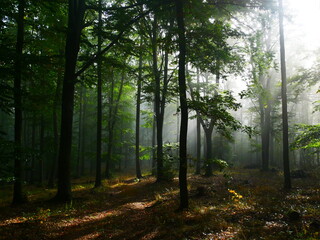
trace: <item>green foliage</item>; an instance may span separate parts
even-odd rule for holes
[[[179,147],[178,143],[165,143],[163,146],[164,151],[163,152],[163,174],[164,178],[168,180],[172,180],[175,176],[175,164],[177,164],[178,160],[175,156],[175,152]]]
[[[229,167],[229,165],[226,161],[219,159],[214,159],[212,162],[218,167],[220,172],[223,170],[224,170]]]
[[[224,91],[213,95],[212,97],[208,96],[201,96],[199,92],[194,92],[196,100],[189,100],[188,103],[189,108],[196,111],[203,119],[207,120],[211,120],[213,125],[217,130],[221,134],[228,139],[232,139],[232,134],[231,136],[232,131],[239,130],[242,126],[240,122],[233,117],[229,110],[237,111],[241,106],[241,104],[236,102],[236,100],[233,96],[230,91]]]
[[[218,71],[223,76],[228,73],[232,73],[239,72],[241,69],[242,56],[237,52],[237,48],[228,44],[227,40],[231,38],[239,38],[242,34],[231,26],[226,20],[216,20],[212,23],[209,18],[201,21],[197,24],[193,24],[191,28],[187,33],[189,60],[194,66],[200,69],[204,72],[208,71],[214,74]]]
[[[152,128],[154,119],[154,112],[150,110],[141,110],[141,112],[142,118],[144,122],[143,121],[142,127],[147,128]]]
[[[151,153],[152,147],[148,146],[144,146],[140,145],[139,148],[140,148],[139,150],[140,156],[140,160],[150,160],[151,156]]]
[[[315,125],[299,124],[297,126],[296,124],[297,134],[291,146],[292,149],[300,149],[300,148],[304,149],[315,148],[319,148],[320,146],[320,124]]]

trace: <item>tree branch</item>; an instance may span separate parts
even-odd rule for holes
[[[128,28],[133,24],[138,21],[142,18],[148,14],[153,10],[151,9],[137,16],[127,23],[123,29],[118,34],[102,51],[97,53],[90,58],[75,74],[76,77],[80,76],[83,72],[87,70],[98,58],[104,54],[112,47],[116,44]]]

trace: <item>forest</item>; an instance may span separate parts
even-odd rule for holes
[[[9,240],[66,239],[163,240],[260,239],[281,240],[320,239],[320,63],[320,0],[42,0],[1,0],[0,21],[0,239]]]

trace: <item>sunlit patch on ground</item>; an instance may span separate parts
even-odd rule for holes
[[[131,209],[138,210],[145,209],[148,205],[149,207],[149,205],[143,202],[132,202],[134,203],[129,203],[124,205],[124,207]]]
[[[238,233],[239,232],[235,229],[231,227],[229,227],[225,230],[221,230],[221,232],[217,233],[202,234],[204,235],[204,236],[203,240],[222,240],[235,239],[237,237]]]
[[[115,217],[121,215],[123,212],[120,210],[111,210],[109,211],[105,211],[93,213],[80,218],[74,218],[68,215],[68,216],[65,217],[70,217],[69,219],[63,220],[60,222],[56,223],[56,226],[60,228],[64,227],[68,227],[75,226],[87,223],[88,222],[97,221],[111,216]]]
[[[90,233],[84,236],[81,236],[81,237],[74,239],[77,240],[88,240],[95,239],[100,236],[100,233]]]
[[[267,229],[271,229],[271,228],[275,229],[279,229],[287,227],[289,225],[285,222],[281,221],[267,221],[265,224],[264,228]]]

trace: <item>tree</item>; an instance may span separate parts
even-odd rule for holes
[[[61,124],[60,144],[58,162],[58,190],[54,200],[61,201],[67,201],[71,200],[71,188],[70,171],[72,135],[72,129],[74,101],[74,89],[76,81],[76,66],[78,54],[80,46],[80,39],[83,26],[85,8],[85,0],[69,0],[68,5],[68,20],[67,37],[65,51],[65,69],[62,89]]]
[[[98,59],[97,64],[97,75],[98,79],[97,86],[97,140],[96,167],[96,172],[95,187],[97,187],[101,186],[101,155],[102,151],[101,146],[102,142],[101,137],[102,139],[102,57],[101,55]],[[99,4],[98,35],[98,54],[100,54],[102,45],[102,13],[102,0],[99,0]]]
[[[142,54],[142,49],[143,39],[141,35],[140,37],[140,44],[139,59],[137,87],[136,106],[136,132],[135,139],[136,137],[135,143],[136,171],[136,175],[137,179],[142,177],[140,163],[140,111],[141,97],[142,77],[142,67],[143,63]]]
[[[125,77],[125,73],[124,71],[121,73],[119,86],[117,89],[115,85],[116,85],[115,78],[116,78],[113,67],[111,67],[110,85],[109,88],[109,100],[108,121],[107,125],[108,133],[107,152],[106,157],[106,169],[105,176],[108,180],[109,179],[111,178],[110,165],[112,159],[112,155],[114,144],[114,139],[115,127],[117,120],[118,111],[121,98],[123,91]],[[117,93],[117,96],[114,95]]]
[[[187,179],[187,142],[188,120],[188,111],[186,89],[186,74],[185,70],[186,60],[186,40],[185,33],[184,10],[184,0],[175,0],[176,8],[176,14],[178,29],[179,60],[179,68],[178,72],[179,88],[181,115],[180,133],[179,146],[179,155],[180,159],[179,172],[180,201],[180,210],[188,208],[189,204],[188,198]]]
[[[281,77],[282,83],[281,87],[282,109],[282,119],[283,131],[282,129],[283,135],[283,159],[284,179],[284,188],[287,189],[291,189],[290,167],[289,154],[289,145],[288,124],[287,101],[287,81],[286,70],[285,47],[284,37],[283,16],[283,7],[282,0],[278,0],[279,6],[279,23],[280,41],[280,45],[281,67]]]
[[[235,101],[235,99],[229,91],[219,93],[215,93],[212,97],[208,96],[200,96],[200,93],[194,92],[191,86],[191,96],[192,98],[189,102],[189,108],[195,110],[198,116],[199,116],[200,122],[204,130],[206,138],[206,176],[212,176],[212,163],[213,159],[212,152],[212,133],[214,128],[216,128],[218,132],[224,136],[228,139],[232,139],[231,132],[239,129],[242,127],[240,122],[233,117],[228,111],[229,110],[237,111],[241,106],[241,105]]]
[[[258,22],[260,30],[255,32],[249,39],[248,53],[250,57],[251,73],[250,80],[245,96],[255,100],[258,104],[256,111],[259,113],[261,142],[261,147],[262,171],[268,171],[269,167],[269,147],[271,127],[271,112],[273,100],[271,89],[271,83],[273,79],[270,73],[272,68],[275,68],[274,59],[274,54],[271,48],[270,26],[266,25],[266,23],[271,23],[271,17],[268,13],[258,17]]]
[[[197,115],[197,124],[196,128],[197,134],[196,138],[197,146],[197,155],[196,172],[194,173],[199,174],[200,174],[201,170],[201,130],[200,128],[201,124],[200,120],[200,116]],[[200,88],[200,72],[198,68],[197,71],[197,86],[196,91],[199,92]],[[198,98],[197,100],[199,100]]]
[[[14,184],[14,188],[12,204],[19,204],[27,201],[22,191],[22,164],[21,145],[22,123],[22,100],[21,85],[23,62],[23,56],[24,32],[24,25],[25,7],[26,5],[25,0],[19,0],[18,6],[17,27],[16,56],[14,70],[15,68],[14,83],[14,108],[15,106],[14,114],[15,118],[14,131],[15,132],[14,137],[15,146],[14,151],[15,151],[14,158],[14,177],[15,179]]]

